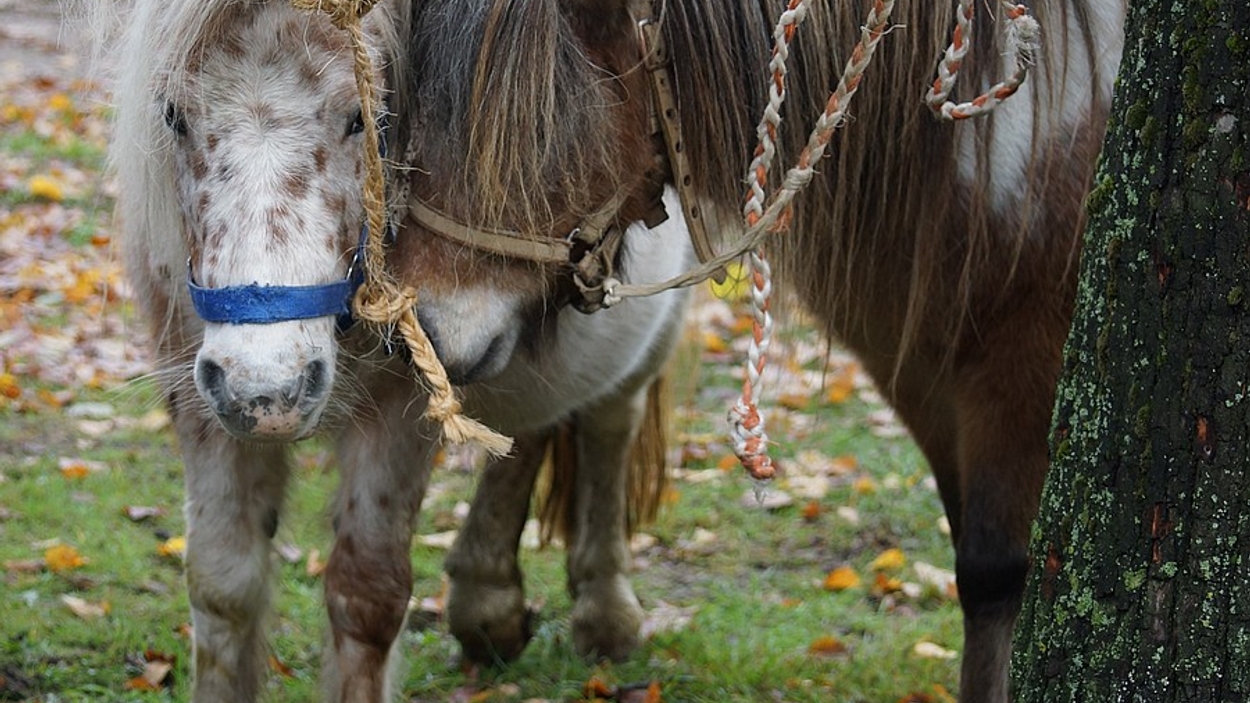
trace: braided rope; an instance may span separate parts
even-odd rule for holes
[[[752,284],[753,332],[741,398],[729,412],[736,455],[751,476],[758,481],[770,480],[776,473],[767,452],[767,437],[762,416],[755,401],[766,362],[773,326],[769,305],[771,293],[771,269],[761,247],[767,234],[785,229],[790,219],[790,209],[793,198],[809,184],[815,173],[814,164],[820,161],[835,129],[844,124],[847,107],[854,96],[881,39],[889,29],[888,20],[894,6],[894,0],[875,0],[861,31],[861,37],[849,58],[837,87],[828,100],[794,166],[788,171],[767,209],[759,207],[767,181],[771,144],[779,124],[771,121],[784,97],[784,70],[777,70],[775,58],[788,55],[788,41],[805,14],[807,2],[791,1],[789,10],[780,18],[774,37],[773,81],[770,87],[770,102],[757,133],[761,139],[748,175],[750,185],[744,210],[749,244],[738,248],[738,255],[749,251],[748,261]]]
[[[770,312],[771,274],[762,242],[747,255],[747,273],[750,278],[753,322],[742,392],[739,401],[728,411],[735,454],[751,476],[759,482],[772,478],[775,471],[767,451],[768,441],[764,419],[754,399],[760,389],[774,322]],[[773,34],[774,44],[769,64],[771,71],[768,102],[757,128],[757,145],[752,162],[748,168],[749,189],[743,208],[744,220],[749,227],[757,223],[764,214],[769,173],[776,154],[776,145],[781,125],[781,109],[786,97],[786,80],[788,69],[789,45],[798,27],[806,16],[810,0],[792,0],[779,18]]]
[[[375,116],[377,95],[372,64],[368,54],[361,20],[379,0],[289,0],[296,9],[325,12],[335,26],[349,35],[354,55],[354,67],[361,107],[364,136],[365,177],[363,195],[369,235],[365,248],[365,281],[353,300],[356,316],[384,330],[399,329],[411,354],[414,366],[424,378],[430,396],[423,416],[440,424],[445,438],[456,443],[476,442],[494,456],[504,456],[511,450],[512,440],[461,414],[461,406],[428,337],[421,327],[414,311],[417,298],[414,288],[398,285],[386,267],[384,236],[386,229],[386,187]]]
[[[1007,79],[990,87],[986,92],[967,102],[956,103],[948,99],[963,61],[971,47],[973,19],[977,0],[961,0],[956,15],[956,25],[952,33],[952,40],[938,66],[938,75],[924,100],[935,114],[946,120],[954,121],[986,114],[1017,91],[1025,79],[1040,47],[1040,26],[1023,4],[1016,4],[1008,0],[999,0],[1007,19],[1006,34],[1008,55],[1014,57],[1015,71]]]

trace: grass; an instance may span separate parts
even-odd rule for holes
[[[592,674],[620,682],[659,681],[668,701],[897,701],[914,692],[954,691],[957,669],[952,661],[917,658],[911,648],[922,639],[958,650],[960,637],[958,606],[939,594],[874,596],[867,585],[834,594],[820,586],[826,571],[847,563],[866,576],[869,562],[887,547],[900,547],[908,558],[950,567],[950,549],[935,524],[941,510],[917,451],[904,440],[882,440],[861,429],[868,405],[855,401],[816,409],[812,441],[829,456],[854,455],[861,469],[836,484],[818,503],[823,509],[815,519],[804,518],[802,502],[771,512],[743,505],[749,482],[734,470],[702,483],[678,482],[676,497],[649,531],[656,543],[639,553],[634,585],[645,607],[693,611],[690,625],[654,636],[631,660],[605,669],[572,656],[566,629],[570,605],[563,586],[562,553],[554,548],[524,551],[529,597],[543,601],[536,637],[518,663],[469,676],[457,665],[457,647],[440,623],[404,632],[407,669],[403,692],[412,701],[447,700],[461,690],[481,691],[492,700],[576,700]],[[37,559],[53,540],[74,546],[89,562],[64,574],[7,569],[0,596],[0,673],[22,682],[7,689],[10,699],[52,701],[187,699],[189,644],[181,632],[189,617],[179,561],[156,553],[163,540],[182,533],[180,465],[167,432],[141,429],[135,422],[156,405],[154,389],[142,384],[121,394],[100,392],[83,398],[134,409],[113,419],[116,427],[99,437],[85,436],[63,414],[0,412],[0,504],[12,514],[0,523],[0,562]],[[277,557],[279,581],[271,630],[275,657],[294,673],[270,677],[273,700],[307,700],[313,697],[323,626],[320,579]],[[323,470],[324,449],[314,443],[296,447],[299,472],[277,541],[328,552],[325,506],[334,486],[334,473]],[[471,496],[472,474],[443,470],[435,480],[442,485],[425,507],[418,532],[434,532],[454,523],[454,504]],[[126,690],[148,649],[177,656],[173,690],[167,694]],[[442,551],[417,545],[412,551],[418,598],[439,594]],[[63,477],[58,460],[68,457],[94,460],[108,468],[75,480]],[[93,619],[78,618],[60,599],[65,594],[108,605],[108,615]],[[165,515],[134,523],[122,514],[128,505],[163,507]],[[809,648],[821,637],[835,637],[848,651],[832,656],[811,654]],[[687,434],[702,435],[705,411],[697,408],[684,413]],[[834,513],[839,506],[857,510],[860,524],[852,526]],[[714,451],[688,469],[713,468],[720,456]],[[715,534],[714,546],[700,545],[694,537],[699,529]]]

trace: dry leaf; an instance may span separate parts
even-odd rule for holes
[[[49,176],[43,175],[34,175],[28,182],[27,189],[31,197],[52,201],[60,201],[64,199],[64,191],[62,187],[59,183]]]
[[[143,673],[127,682],[124,687],[131,690],[152,691],[160,691],[168,684],[168,680],[173,669],[173,662],[162,659],[146,661]]]
[[[0,373],[0,396],[15,400],[21,396],[22,391],[14,374],[7,373]]]
[[[814,522],[819,519],[823,511],[821,504],[818,500],[811,500],[803,506],[801,513],[803,519],[808,522]]]
[[[830,636],[825,636],[815,640],[809,645],[808,652],[815,656],[830,657],[845,654],[848,650],[847,645],[836,637]]]
[[[858,525],[860,521],[859,513],[855,508],[848,506],[839,506],[835,512],[840,518],[853,526]]]
[[[57,573],[65,572],[84,566],[87,562],[74,547],[66,545],[55,545],[45,550],[44,561],[49,569]]]
[[[854,481],[852,488],[855,493],[862,495],[870,495],[876,493],[877,489],[877,485],[872,478],[865,476],[861,476]]]
[[[93,619],[105,616],[109,611],[111,606],[106,602],[98,603],[94,603],[78,597],[66,594],[62,594],[59,599],[78,617],[82,619]]]
[[[903,582],[899,579],[887,576],[883,573],[877,572],[874,577],[872,589],[873,594],[877,596],[881,596],[902,591],[904,586]]]
[[[826,576],[823,582],[824,589],[837,592],[842,591],[859,586],[861,582],[860,578],[856,571],[848,565],[844,565],[829,572]]]
[[[923,562],[914,562],[913,568],[920,582],[924,585],[930,586],[949,598],[957,595],[956,578],[955,572]]]
[[[296,675],[293,669],[281,661],[275,656],[271,654],[268,658],[268,664],[270,669],[274,672],[285,678],[295,678]]]
[[[615,688],[610,686],[597,676],[592,676],[585,684],[583,688],[584,698],[591,700],[600,699],[610,699],[615,697]]]
[[[155,517],[164,517],[168,512],[163,508],[144,506],[125,506],[122,513],[129,519],[134,522],[140,522],[147,519]]]
[[[13,573],[35,573],[43,571],[47,566],[46,562],[42,559],[30,559],[28,560],[9,560],[4,562],[4,568],[6,572]]]
[[[915,656],[922,658],[947,660],[954,659],[958,656],[957,652],[942,647],[925,639],[915,644],[912,651]]]
[[[769,487],[758,493],[754,488],[746,490],[739,503],[746,508],[755,508],[772,511],[788,507],[794,504],[794,499],[789,493]]]
[[[438,549],[451,549],[459,531],[452,530],[443,532],[422,535],[418,535],[417,542],[422,545]]]
[[[869,568],[875,571],[894,570],[903,566],[906,562],[906,557],[900,548],[891,548],[884,551],[879,555],[869,564]]]
[[[316,578],[321,575],[328,564],[321,558],[320,550],[316,549],[311,549],[307,557],[305,571],[307,576]]]
[[[627,687],[622,686],[618,692],[618,699],[619,703],[662,703],[661,686],[658,681],[651,681],[646,686],[636,685]]]
[[[186,550],[186,538],[183,536],[175,536],[158,545],[157,552],[160,556],[167,557],[175,557],[181,560],[185,560]]]

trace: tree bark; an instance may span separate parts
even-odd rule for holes
[[[1051,443],[1052,465],[1032,542],[1032,565],[1016,637],[1014,674],[1016,703],[1051,701],[1250,701],[1250,343],[1250,24],[1247,0],[1134,0],[1130,3],[1124,59],[1095,188],[1091,195],[1076,310],[1055,409]]]

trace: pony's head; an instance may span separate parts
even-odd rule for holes
[[[191,369],[196,389],[211,411],[232,434],[247,439],[287,440],[307,435],[317,424],[335,381],[337,345],[334,314],[300,315],[250,299],[283,289],[331,284],[346,278],[362,225],[362,121],[348,37],[320,13],[299,11],[286,2],[238,2],[215,0],[201,3],[139,2],[126,46],[119,99],[118,165],[123,189],[122,214],[127,226],[130,268],[166,328],[158,329],[167,347],[177,347],[178,330],[197,327],[180,288],[190,280],[206,291],[240,290],[242,297],[215,303],[221,316],[206,315]],[[366,20],[367,31],[382,46],[393,19],[382,5]],[[258,308],[240,317],[230,311],[249,304]],[[173,348],[166,351],[186,359],[190,350]]]
[[[427,0],[414,9],[408,53],[414,104],[404,118],[413,134],[408,152],[413,211],[400,235],[393,263],[399,276],[418,290],[418,315],[450,377],[459,384],[485,380],[505,369],[515,351],[539,336],[570,295],[570,263],[504,254],[456,235],[455,231],[508,232],[514,241],[563,245],[571,239],[572,256],[579,255],[577,237],[593,221],[626,224],[650,213],[659,194],[655,143],[650,131],[650,97],[636,26],[623,1],[571,0]]]

